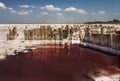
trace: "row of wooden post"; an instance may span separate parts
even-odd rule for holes
[[[93,33],[92,34],[91,29],[88,28],[90,27],[86,27],[86,28],[85,32],[86,30],[85,39],[84,38],[85,42],[87,42],[98,45],[112,48],[120,50],[120,34],[114,33],[116,32],[112,33],[106,33],[106,35],[103,31],[105,30],[100,31],[100,33]]]

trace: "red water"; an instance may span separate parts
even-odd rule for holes
[[[26,53],[27,54],[20,54],[13,56],[8,56],[5,60],[1,61],[0,62],[0,81],[95,81],[90,77],[96,77],[96,76],[95,72],[99,72],[101,74],[109,76],[117,73],[120,73],[119,64],[120,61],[118,56],[112,56],[86,48],[81,47],[78,45],[65,45],[67,46],[61,45],[38,45],[36,49],[34,51]]]

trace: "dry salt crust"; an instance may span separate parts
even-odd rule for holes
[[[96,81],[120,81],[120,74],[114,74],[116,75],[108,76],[101,76],[94,79]]]
[[[49,25],[53,28],[51,29],[60,28],[61,26],[61,24],[0,24],[0,45],[1,43],[0,48],[0,59],[4,59],[6,55],[14,55],[14,51],[16,50],[20,51],[26,48],[24,47],[27,46],[32,46],[34,44],[52,44],[56,43],[56,44],[62,41],[56,40],[57,41],[53,40],[49,41],[50,40],[35,41],[25,41],[24,43],[20,41],[24,41],[24,35],[23,31],[27,25],[28,29],[38,28],[42,25]],[[6,40],[7,36],[6,38],[8,31],[9,33],[9,28],[13,29],[12,28],[15,26],[17,27],[17,31],[19,35],[16,40],[10,41],[6,41],[7,39]],[[66,40],[63,40],[62,42],[63,44],[70,41]],[[77,41],[71,42],[74,43],[79,43],[79,40],[75,40]],[[76,38],[78,38],[76,34],[79,34],[77,33],[75,34],[74,34]],[[67,24],[62,24],[62,26],[64,26]],[[70,26],[73,26],[73,24],[70,24]]]

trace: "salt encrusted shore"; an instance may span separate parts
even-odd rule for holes
[[[110,43],[111,47],[112,46],[114,47],[112,48],[105,46],[102,46],[98,44],[95,44],[97,43],[99,43],[97,42],[102,43],[101,40],[97,40],[91,37],[85,37],[84,38],[85,34],[83,30],[88,26],[88,27],[90,26],[92,30],[100,32],[100,30],[101,26],[99,26],[100,24],[91,24],[93,25],[89,24],[0,24],[0,44],[1,42],[0,49],[0,59],[5,58],[5,55],[14,55],[14,52],[15,50],[19,51],[23,51],[24,50],[26,46],[34,46],[36,44],[55,44],[53,43],[59,44],[59,43],[63,44],[68,43],[75,44],[75,43],[83,45],[83,46],[92,48],[98,50],[105,52],[112,53],[116,55],[120,55],[120,50],[118,50],[119,48],[119,44],[112,45],[114,44]],[[24,34],[23,32],[25,28],[29,29],[40,28],[40,26],[49,26],[53,29],[57,29],[62,27],[66,27],[66,25],[69,25],[69,27],[75,27],[77,26],[81,28],[82,36],[86,41],[84,42],[81,41],[84,39],[80,40],[79,37],[79,33],[81,32],[74,32],[73,35],[73,39],[76,39],[74,40],[70,40],[66,39],[60,40],[24,40]],[[16,38],[18,39],[12,40],[8,40],[7,42],[7,33],[9,33],[9,29],[13,29],[11,28],[16,27],[17,29],[17,33],[20,35]],[[106,26],[104,27],[113,28],[110,30],[114,30],[112,29],[117,28],[118,31],[120,29],[120,25],[118,24],[101,24],[103,27]],[[95,41],[95,43],[94,45],[94,43],[86,42],[87,41],[91,41],[91,42]],[[115,47],[117,47],[117,49],[112,49]],[[106,29],[104,28],[105,29],[106,32]],[[99,39],[98,37],[97,39]]]
[[[85,47],[91,48],[99,51],[108,53],[114,55],[119,55],[120,57],[120,50],[118,50],[111,48],[97,45],[85,42],[81,43],[81,45],[83,45]]]
[[[21,51],[21,52],[25,50],[23,49],[27,49],[25,48],[29,46],[30,47],[40,44],[63,44],[64,45],[66,43],[70,44],[70,43],[74,44],[78,44],[81,42],[77,40],[71,41],[73,42],[66,40],[61,41],[59,40],[33,40],[35,41],[31,40],[33,41],[29,40],[25,41],[26,40],[12,40],[10,41],[1,41],[0,50],[0,59],[4,59],[6,55],[15,55],[15,49],[17,51]]]

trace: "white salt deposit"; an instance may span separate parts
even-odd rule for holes
[[[50,26],[54,28],[52,29],[56,28],[60,28],[61,26],[61,24],[0,24],[0,59],[4,59],[6,55],[14,55],[14,52],[15,50],[20,51],[26,48],[24,47],[26,46],[30,46],[38,44],[52,44],[56,43],[57,44],[61,42],[62,44],[70,42],[68,41],[70,40],[64,40],[62,41],[56,40],[57,41],[53,40],[49,40],[51,41],[47,40],[43,40],[39,41],[41,40],[37,41],[24,41],[24,35],[23,31],[27,25],[28,30],[29,29],[38,28],[42,25],[52,25]],[[11,29],[16,26],[17,28],[17,32],[19,35],[16,40],[7,41],[7,35],[9,31],[9,29]],[[62,24],[62,25],[64,28],[66,24]],[[74,41],[73,43],[78,43],[78,41]],[[71,23],[70,26],[73,26]]]
[[[120,81],[120,74],[114,74],[116,75],[106,76],[102,76],[95,78],[95,81]]]

